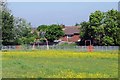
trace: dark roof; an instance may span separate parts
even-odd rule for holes
[[[66,35],[72,35],[76,33],[79,33],[80,32],[79,28],[81,27],[78,26],[65,26],[64,30],[63,30]]]

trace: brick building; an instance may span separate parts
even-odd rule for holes
[[[77,26],[65,26],[64,25],[63,30],[65,34],[64,36],[60,38],[61,41],[66,42],[76,42],[80,41],[80,37],[79,32],[80,32],[79,28],[81,27]]]

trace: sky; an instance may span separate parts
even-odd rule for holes
[[[105,12],[112,9],[118,10],[118,2],[8,2],[8,7],[11,11],[14,16],[17,17],[23,18],[27,20],[27,22],[30,22],[31,23],[33,27],[38,27],[40,25],[47,24],[45,25],[58,24],[63,24],[67,26],[71,26],[77,24],[75,23],[80,23],[84,21],[88,21],[89,20],[89,16],[91,13],[97,11],[95,10],[99,10]]]

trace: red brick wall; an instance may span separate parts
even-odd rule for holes
[[[79,36],[80,35],[74,35],[70,38],[68,38],[68,42],[76,42],[80,39]],[[65,36],[61,38],[62,41],[66,41],[67,43],[67,36]]]
[[[67,36],[65,36],[60,39],[63,41],[67,41]]]

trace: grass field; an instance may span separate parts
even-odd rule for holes
[[[36,50],[34,51],[26,51],[28,52],[22,51],[15,51],[3,52],[2,55],[2,77],[5,78],[75,78],[73,77],[78,78],[117,78],[118,76],[118,55],[116,51],[112,52],[92,52],[93,53],[87,52],[78,52],[66,51],[54,50],[50,50],[44,51],[46,50],[40,51]]]

